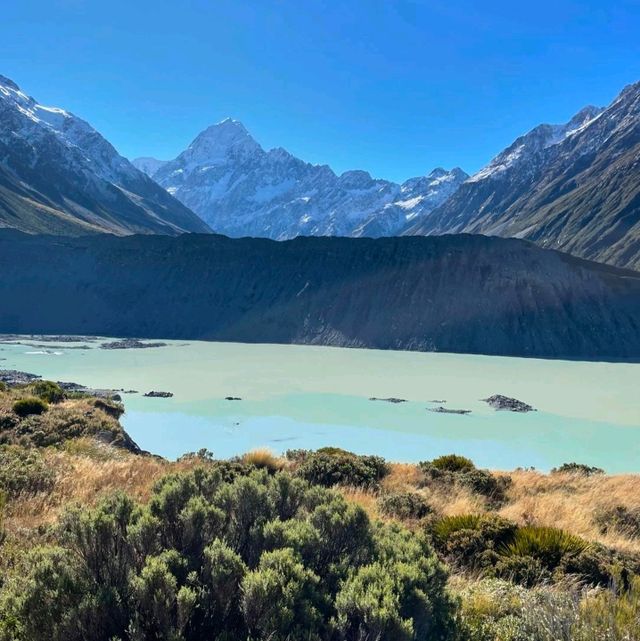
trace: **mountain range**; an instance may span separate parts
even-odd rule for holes
[[[17,84],[0,75],[0,227],[9,227],[32,233],[76,234],[106,232],[119,234],[140,233],[158,233],[206,232],[210,229],[201,219],[115,151],[112,145],[86,122],[63,109],[43,106],[20,90]]]
[[[564,125],[540,125],[517,139],[471,178],[458,167],[449,171],[439,168],[400,184],[370,176],[366,171],[354,170],[337,175],[328,166],[309,164],[281,148],[264,150],[240,122],[229,119],[205,129],[171,162],[147,157],[128,162],[89,124],[61,108],[45,107],[21,91],[13,81],[0,76],[0,225],[31,233],[80,234],[106,232],[118,234],[149,233],[217,232],[234,237],[251,236],[283,240],[302,235],[370,237],[471,233],[528,239],[546,248],[560,249],[578,256],[640,270],[640,83],[628,86],[607,108],[585,107]]]
[[[204,219],[215,231],[232,236],[255,236],[282,239],[303,235],[387,236],[400,235],[427,235],[464,232],[530,239],[544,247],[562,249],[576,255],[621,266],[640,268],[640,83],[626,87],[608,108],[584,107],[564,125],[541,124],[517,139],[471,178],[458,168],[448,171],[437,169],[425,177],[409,179],[401,185],[371,177],[366,172],[355,170],[336,176],[329,167],[306,164],[282,149],[264,151],[239,121],[227,120],[204,130],[179,157],[166,163],[149,157],[133,162]]]
[[[233,237],[250,236],[281,240],[303,235],[372,236],[395,236],[416,217],[426,214],[445,201],[469,176],[459,168],[448,171],[438,168],[423,177],[410,179],[401,185],[385,180],[372,178],[366,171],[352,170],[337,176],[327,165],[314,165],[303,161],[281,148],[265,151],[239,121],[227,119],[200,132],[187,149],[168,163],[147,157],[134,160],[133,164],[150,176],[184,204],[202,217],[214,231]]]
[[[404,234],[478,233],[530,239],[543,247],[559,249],[587,258],[640,269],[640,82],[626,87],[606,110],[588,106],[563,126],[541,125],[518,139],[479,172],[470,178],[442,205],[412,221]]]
[[[23,234],[14,230],[0,230],[0,333],[61,333],[253,342],[292,343],[547,357],[609,359],[640,358],[640,273],[579,259],[520,240],[462,234],[430,237],[354,238],[305,237],[279,242],[266,239],[236,239],[210,234],[112,236],[105,233],[73,238]]]

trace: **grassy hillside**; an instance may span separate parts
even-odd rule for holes
[[[609,476],[590,468],[574,465],[547,475],[530,470],[495,473],[480,470],[463,457],[442,457],[416,465],[399,464],[329,448],[315,452],[298,450],[281,457],[257,450],[233,461],[218,461],[206,450],[171,462],[141,452],[118,425],[119,404],[77,394],[71,399],[53,385],[40,383],[0,390],[0,502],[3,506],[0,542],[0,640],[66,639],[351,639],[454,639],[476,641],[628,641],[640,638],[640,478],[632,475]]]

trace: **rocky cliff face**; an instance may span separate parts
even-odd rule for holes
[[[302,235],[383,236],[396,234],[418,215],[430,211],[446,200],[468,176],[458,168],[448,171],[438,168],[426,176],[412,179],[400,185],[386,180],[374,179],[365,171],[353,170],[338,176],[327,166],[312,165],[295,157],[282,148],[264,151],[240,122],[228,119],[210,127],[198,135],[188,148],[175,159],[166,163],[145,157],[132,161],[188,207],[197,213],[216,231],[233,237],[250,236],[282,240]]]
[[[640,83],[628,87],[604,110],[591,107],[582,110],[567,124],[560,126],[541,125],[517,140],[486,167],[468,180],[441,206],[409,223],[406,234],[433,234],[467,232],[531,239],[542,246],[566,251],[587,258],[633,268],[640,268]]]
[[[300,238],[280,243],[264,239],[233,239],[210,235],[156,236],[32,237],[6,230],[0,236],[0,332],[71,333],[256,342],[303,343],[344,346],[595,359],[640,358],[640,274],[577,259],[558,252],[541,249],[525,241],[469,235],[372,239]]]
[[[96,232],[129,233],[158,233],[175,234],[187,231],[206,232],[209,228],[199,218],[116,152],[112,145],[87,123],[63,109],[43,106],[27,95],[11,80],[0,75],[0,227],[10,227],[32,233],[46,232],[50,233],[79,234]]]

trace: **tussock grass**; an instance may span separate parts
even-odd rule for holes
[[[586,541],[577,536],[557,528],[544,526],[524,526],[517,530],[513,540],[502,549],[504,555],[525,557],[530,556],[536,558],[548,558],[556,563],[566,554],[576,555],[585,550],[588,545]]]
[[[93,505],[106,495],[118,490],[123,491],[132,497],[143,502],[147,501],[157,480],[168,473],[188,470],[198,466],[198,461],[169,462],[159,458],[135,456],[112,446],[98,444],[87,439],[68,443],[64,450],[49,448],[42,451],[43,463],[53,476],[52,486],[48,491],[20,495],[8,503],[5,509],[5,528],[9,534],[16,534],[25,530],[41,528],[55,523],[62,512],[69,504]]]
[[[598,513],[612,506],[622,506],[632,511],[640,509],[640,475],[597,475],[589,476],[559,473],[548,475],[533,471],[516,471],[511,473],[512,483],[507,492],[507,502],[498,514],[523,525],[532,525],[556,527],[581,537],[624,552],[640,553],[640,539],[614,530],[602,532],[596,517]]]
[[[271,473],[274,473],[284,468],[287,462],[282,458],[277,456],[268,448],[258,448],[244,454],[241,458],[242,462],[246,464],[251,465],[259,469],[265,469]]]

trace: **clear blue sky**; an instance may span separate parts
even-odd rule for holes
[[[227,116],[240,119],[264,147],[282,146],[309,162],[328,163],[338,172],[352,168],[364,168],[376,176],[400,180],[425,173],[435,166],[460,166],[473,173],[518,135],[541,122],[563,122],[585,104],[607,104],[625,84],[640,80],[640,5],[639,1],[541,0],[532,3],[463,1],[289,0],[3,0],[0,30],[0,70],[43,103],[64,107],[87,119],[126,156],[150,155],[165,159],[176,156],[204,127]]]

